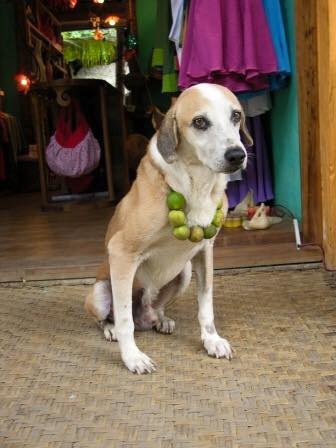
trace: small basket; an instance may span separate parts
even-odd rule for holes
[[[242,223],[242,216],[228,215],[225,220],[223,224],[223,227],[228,228],[237,228],[241,227]]]

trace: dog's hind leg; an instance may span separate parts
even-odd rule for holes
[[[104,279],[104,276],[98,274],[97,279],[92,289],[86,298],[84,307],[88,314],[91,315],[100,328],[103,330],[105,337],[108,341],[116,340],[114,329],[113,311],[112,304],[112,297],[111,284],[109,278]],[[99,272],[101,272],[102,267]]]
[[[175,328],[175,324],[174,320],[170,318],[165,315],[164,310],[165,306],[173,299],[178,296],[183,294],[183,293],[187,288],[189,286],[192,274],[192,269],[191,262],[187,262],[184,268],[178,276],[177,276],[160,290],[157,299],[153,303],[153,309],[157,311],[158,320],[154,327],[158,332],[167,334],[171,334]]]
[[[134,289],[132,294],[133,308],[133,317],[136,330],[150,330],[157,324],[158,320],[157,312],[154,309],[152,305],[154,297],[157,297],[157,291],[149,289],[143,289]]]

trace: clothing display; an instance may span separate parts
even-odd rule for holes
[[[265,91],[264,93],[248,98],[239,98],[241,104],[247,117],[254,117],[262,114],[269,111],[272,107],[270,93]]]
[[[174,50],[179,63],[178,85],[182,90],[198,83],[207,82],[223,85],[233,91],[238,97],[244,110],[255,145],[248,150],[250,156],[246,171],[231,174],[227,190],[230,207],[235,207],[251,191],[256,203],[273,200],[272,177],[261,115],[271,110],[272,105],[270,92],[285,87],[288,83],[291,73],[288,48],[280,0],[189,0],[164,0],[157,2],[157,26],[156,43],[153,56],[153,65],[163,65],[163,92],[170,92],[177,88],[174,84],[176,74],[173,56]]]
[[[181,37],[183,28],[184,8],[184,0],[170,0],[171,2],[172,20],[172,24],[169,35],[169,39],[175,43],[177,57],[180,65],[182,56]]]
[[[242,181],[234,181],[228,183],[227,193],[229,202],[229,208],[235,208],[247,195],[251,191],[255,203],[265,202],[273,199],[274,195],[272,185],[272,180],[270,162],[264,134],[262,119],[260,116],[252,118],[246,118],[246,124],[253,139],[254,145],[248,149],[248,160],[246,170],[242,171]]]
[[[263,0],[264,8],[271,33],[278,65],[277,72],[271,76],[269,80],[271,89],[274,90],[285,86],[291,73],[291,72],[287,42],[283,20],[282,15],[280,0]]]
[[[12,185],[14,178],[16,182],[16,171],[17,157],[24,152],[25,143],[21,126],[18,120],[14,116],[0,111],[0,181],[9,181]]]
[[[193,0],[190,7],[187,31],[182,53],[182,59],[179,77],[179,86],[183,89],[200,82],[211,82],[223,85],[235,92],[263,89],[269,87],[268,76],[277,72],[278,65],[270,31],[263,6],[262,0],[228,0],[224,2],[220,0],[212,0],[210,9],[208,0]]]
[[[171,26],[171,8],[169,0],[157,0],[157,15],[156,26],[155,45],[153,53],[152,62],[152,67],[162,67],[162,92],[177,92],[177,76],[175,58],[175,45],[168,37]]]
[[[52,136],[45,152],[46,157],[46,161],[51,171],[58,175],[74,178],[80,177],[91,172],[98,166],[100,158],[101,151],[99,143],[95,138],[84,116],[81,111],[77,102],[73,102],[68,109],[62,108],[60,114],[55,132]]]

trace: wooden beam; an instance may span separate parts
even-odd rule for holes
[[[320,118],[319,135],[319,143],[321,160],[322,212],[323,246],[325,254],[325,262],[328,269],[336,270],[336,121],[336,35],[335,31],[336,17],[336,4],[335,0],[319,0],[316,11],[317,17],[317,43],[318,75],[319,105],[318,113]]]
[[[113,181],[112,158],[112,151],[111,144],[107,111],[106,96],[105,87],[101,84],[99,87],[100,96],[101,118],[102,124],[104,145],[105,163],[107,181],[108,189],[108,196],[111,203],[115,198],[114,188]]]
[[[299,111],[301,166],[302,206],[302,227],[304,240],[311,243],[322,244],[322,208],[321,185],[321,166],[318,135],[318,91],[317,74],[318,70],[317,51],[317,23],[316,6],[317,0],[296,0],[296,41]]]

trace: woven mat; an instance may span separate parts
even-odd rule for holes
[[[215,305],[218,331],[229,339],[236,350],[236,357],[231,361],[208,358],[200,345],[194,282],[185,296],[171,307],[169,315],[176,319],[177,329],[173,335],[165,336],[150,332],[137,333],[137,343],[160,367],[155,374],[143,376],[131,374],[122,365],[116,344],[107,342],[91,320],[85,315],[82,306],[88,285],[18,286],[3,285],[0,289],[0,346],[1,350],[0,391],[0,448],[106,448],[117,447],[208,448],[336,447],[336,282],[333,276],[320,270],[294,271],[250,272],[215,277]]]

